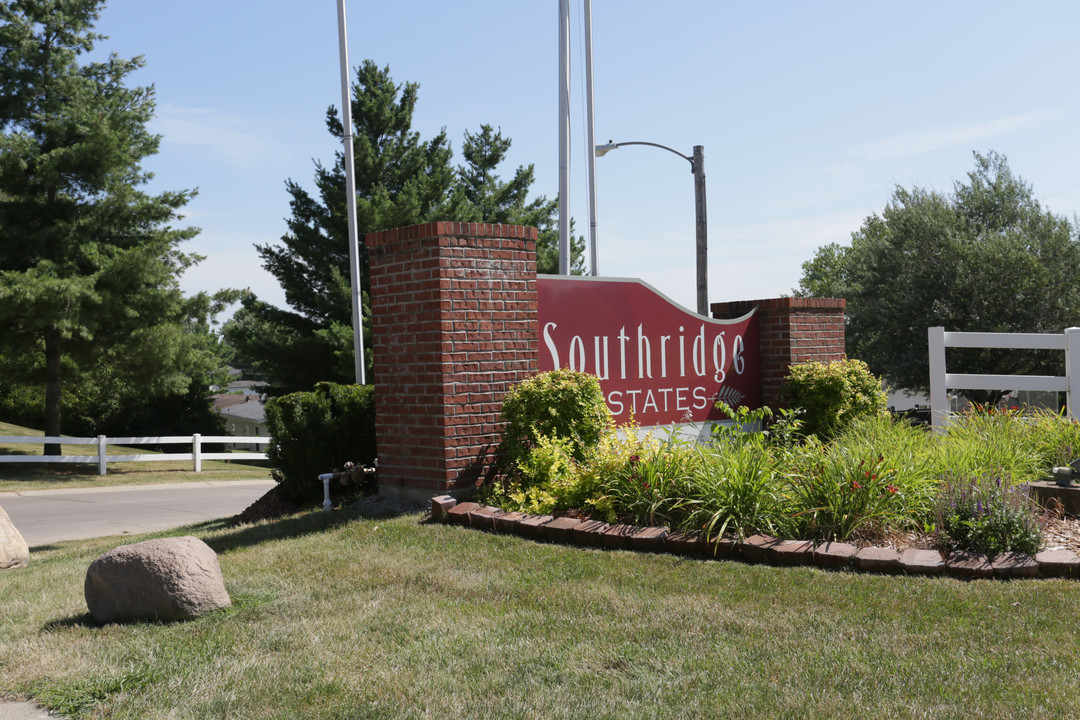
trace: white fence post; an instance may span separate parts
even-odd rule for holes
[[[106,436],[102,435],[97,435],[98,457],[98,467],[99,475],[103,476],[107,474],[107,451]]]
[[[1065,330],[1065,350],[1066,356],[1065,369],[1067,388],[1067,413],[1075,420],[1080,419],[1080,328],[1072,327]]]
[[[193,458],[194,472],[201,472],[201,435],[197,433],[193,435]]]
[[[945,344],[945,332],[944,327],[928,327],[929,364],[931,411],[931,423],[934,432],[939,434],[944,431],[945,423],[949,413],[948,397],[946,383]]]

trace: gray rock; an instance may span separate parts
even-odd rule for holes
[[[26,567],[29,560],[29,549],[23,537],[14,525],[5,511],[0,507],[0,571],[16,569]]]
[[[151,540],[115,548],[94,559],[87,572],[84,587],[84,593],[89,611],[99,623],[161,620],[165,621],[188,620],[212,610],[230,606],[231,602],[224,585],[217,557],[213,550],[198,538],[187,536]]]

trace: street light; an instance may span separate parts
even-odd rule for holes
[[[697,304],[697,312],[708,317],[707,266],[707,228],[706,199],[703,146],[699,145],[693,146],[693,156],[687,156],[669,147],[657,143],[637,141],[616,143],[609,141],[609,144],[595,145],[595,156],[601,157],[611,150],[630,145],[645,145],[664,149],[690,162],[694,177],[695,197],[696,233]]]

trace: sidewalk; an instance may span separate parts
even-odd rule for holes
[[[0,504],[31,549],[60,541],[116,535],[134,535],[236,515],[276,485],[272,479],[219,481],[78,489],[40,490],[0,493]]]

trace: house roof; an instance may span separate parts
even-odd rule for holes
[[[240,396],[248,398],[246,402],[241,402],[218,410],[222,416],[227,417],[239,418],[259,422],[265,422],[265,408],[262,401],[252,396]]]
[[[212,396],[212,403],[215,409],[219,411],[230,406],[245,402],[248,396],[240,393],[221,393]]]

